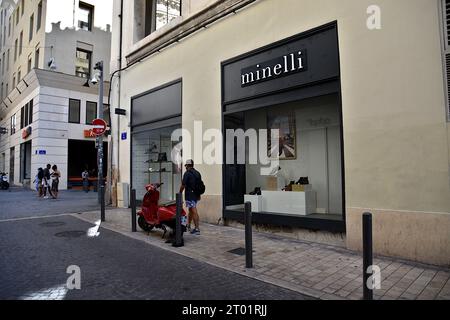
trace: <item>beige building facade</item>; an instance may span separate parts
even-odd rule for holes
[[[245,164],[238,166],[202,163],[201,152],[192,154],[208,188],[198,208],[204,221],[215,223],[222,221],[229,223],[242,220],[242,205],[256,186],[262,189],[261,211],[255,214],[255,222],[266,229],[282,231],[286,235],[338,244],[357,251],[362,247],[361,215],[366,211],[373,212],[375,253],[444,266],[450,265],[450,137],[446,54],[449,44],[445,11],[450,8],[448,1],[434,0],[379,0],[374,7],[373,1],[295,0],[160,1],[114,1],[112,71],[122,68],[112,81],[112,107],[128,110],[126,116],[114,116],[112,165],[116,182],[130,185],[140,193],[145,183],[163,180],[171,187],[161,192],[170,199],[177,190],[181,173],[174,167],[161,164],[174,145],[169,139],[174,130],[182,128],[194,136],[196,120],[204,129],[259,129],[282,128],[284,146],[281,154],[282,182],[273,187],[274,178],[260,177],[258,165]],[[296,196],[281,194],[280,185],[298,181],[301,176],[310,180]],[[151,158],[152,152],[157,154],[158,160]],[[182,146],[187,146],[185,134]]]

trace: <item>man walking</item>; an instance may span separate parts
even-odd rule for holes
[[[193,220],[195,227],[191,232],[191,234],[196,235],[200,235],[200,230],[199,225],[200,221],[197,206],[200,200],[201,200],[201,196],[204,192],[204,186],[201,175],[198,171],[194,169],[194,160],[187,160],[185,165],[186,171],[183,177],[182,185],[180,189],[180,193],[185,192],[185,196],[186,206],[189,211],[189,226],[188,224],[189,230]]]
[[[44,170],[44,177],[43,182],[44,192],[43,190],[44,195],[44,199],[49,199],[49,196],[47,196],[47,191],[52,198],[54,198],[54,197],[51,191],[51,187],[50,183],[51,179],[51,174],[50,172],[51,166],[49,163]]]

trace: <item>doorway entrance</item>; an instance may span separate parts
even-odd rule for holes
[[[21,183],[25,186],[29,186],[31,181],[31,167],[32,147],[32,143],[33,142],[29,141],[28,142],[21,144],[20,155],[20,159],[21,163],[20,164],[21,168],[20,175],[20,179]]]
[[[14,183],[15,169],[14,171],[15,165],[15,147],[11,147],[13,148],[10,148],[10,163],[9,174],[10,184],[13,185]]]
[[[69,140],[68,145],[68,189],[82,189],[82,172],[86,169],[88,170],[91,183],[95,187],[97,182],[98,174],[98,167],[96,141]],[[105,152],[103,162],[103,172],[107,173],[107,152]],[[108,143],[104,141],[104,150],[108,150]],[[106,175],[104,179],[107,179]]]

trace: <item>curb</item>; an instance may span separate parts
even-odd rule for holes
[[[179,251],[171,246],[164,245],[160,242],[152,241],[150,237],[143,238],[138,232],[137,234],[114,227],[104,222],[100,227],[110,231],[115,232],[127,237],[140,241],[158,248],[167,251],[216,267],[240,275],[269,284],[276,286],[299,293],[308,297],[323,300],[348,300],[333,294],[329,294],[318,290],[309,288],[299,285],[295,285],[286,281],[276,279],[263,275],[258,274],[253,270],[248,270],[244,269],[238,270],[222,265],[213,262],[207,259],[188,253]],[[92,223],[92,221],[79,215],[71,215],[74,217],[85,222]]]

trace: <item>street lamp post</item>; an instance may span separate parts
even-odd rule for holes
[[[103,135],[99,135],[97,138],[98,148],[98,184],[99,200],[101,207],[101,221],[104,222],[105,220],[105,198],[104,200],[105,192],[105,187],[103,181],[103,160],[104,156],[103,143]],[[104,84],[103,79],[104,79],[103,70],[103,61],[101,61],[96,63],[94,70],[99,71],[99,100],[98,115],[98,119],[103,119],[104,116],[103,111]]]

